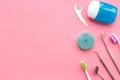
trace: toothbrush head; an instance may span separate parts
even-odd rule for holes
[[[97,65],[94,70],[94,73],[98,74],[99,67]]]
[[[118,42],[119,44],[119,40],[117,36],[113,33],[112,34],[110,37],[113,43],[117,44]]]
[[[81,66],[84,71],[88,70],[87,69],[87,66],[85,62],[83,61],[81,61]]]

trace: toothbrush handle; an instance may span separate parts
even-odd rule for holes
[[[88,72],[86,71],[85,70],[86,75],[88,79],[88,80],[92,80]]]

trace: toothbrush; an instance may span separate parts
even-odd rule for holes
[[[117,42],[120,47],[120,41],[118,37],[117,38],[116,34],[112,33],[112,35],[110,37],[113,43],[117,44]]]
[[[88,80],[92,80],[87,70],[87,66],[85,62],[83,61],[81,61],[81,66],[83,70],[84,70],[86,75],[88,79]]]

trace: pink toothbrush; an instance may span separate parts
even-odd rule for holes
[[[113,43],[117,44],[117,42],[120,47],[120,41],[118,37],[113,33],[112,34],[110,37]]]

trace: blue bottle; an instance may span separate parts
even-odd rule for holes
[[[91,1],[88,7],[88,17],[89,17],[97,21],[109,24],[115,23],[113,22],[115,21],[118,11],[117,7],[114,6],[110,4],[103,2],[95,0],[94,0],[92,1]]]

